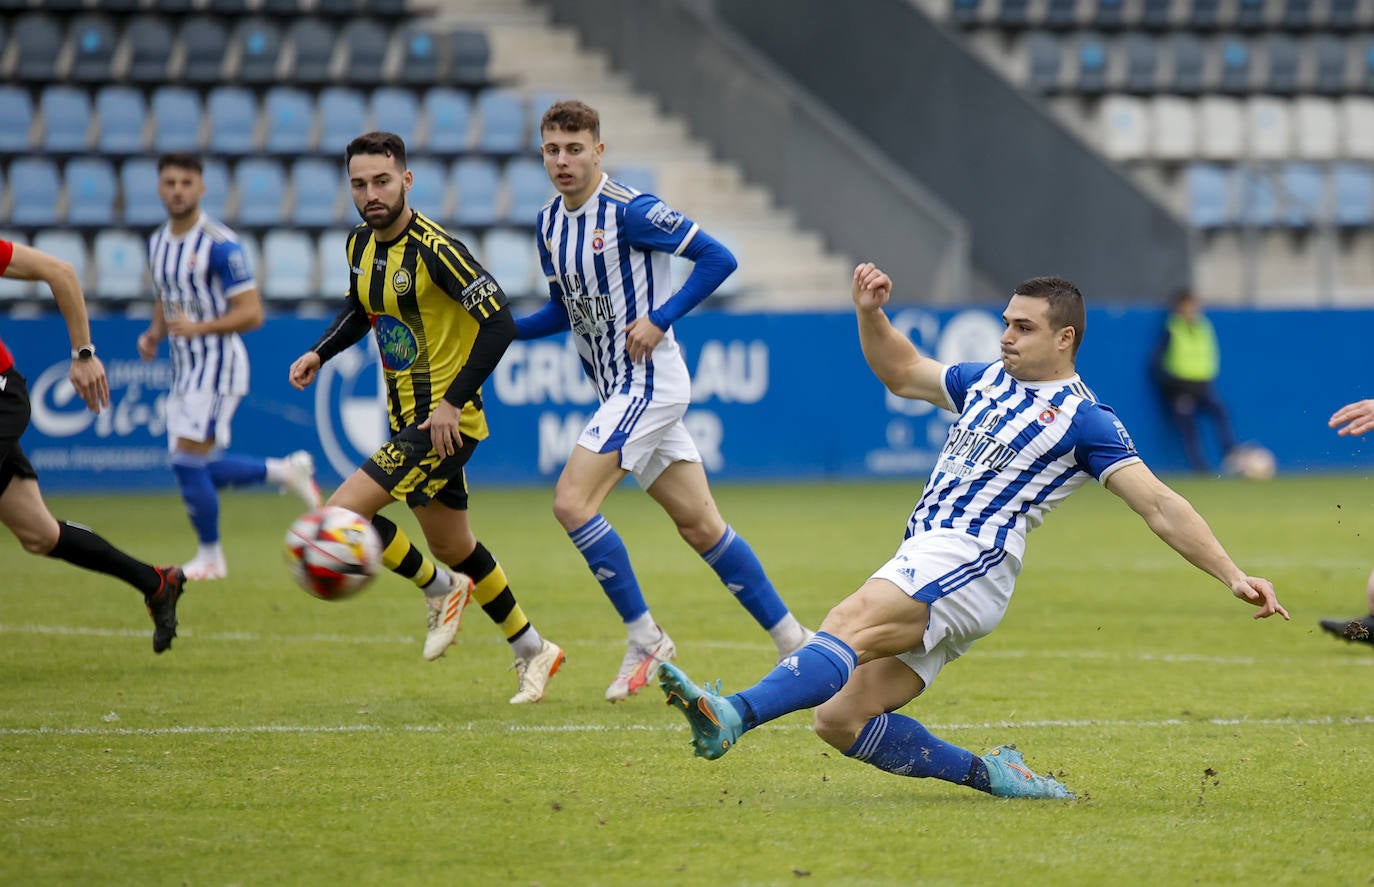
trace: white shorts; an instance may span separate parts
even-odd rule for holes
[[[185,439],[201,443],[213,440],[218,447],[227,448],[230,444],[232,418],[242,398],[237,395],[224,395],[213,392],[199,391],[177,392],[169,393],[166,400],[166,414],[169,449],[175,450],[177,439]]]
[[[870,577],[888,580],[910,596],[927,604],[931,615],[920,645],[897,657],[920,676],[928,689],[944,665],[964,654],[976,640],[990,633],[1000,622],[1008,606],[1021,565],[1017,559],[1001,548],[987,548],[971,535],[954,532],[926,532],[905,540],[892,558]]]
[[[701,462],[702,458],[682,420],[689,405],[684,403],[658,403],[620,394],[608,398],[587,422],[578,440],[578,445],[594,453],[620,452],[620,466],[631,473],[642,488],[648,489],[669,465],[680,461]]]

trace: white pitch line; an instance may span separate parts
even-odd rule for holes
[[[281,725],[205,726],[187,725],[151,728],[95,728],[73,727],[0,728],[0,736],[128,736],[304,734],[344,734],[367,733],[385,735],[403,733],[529,733],[534,734],[644,732],[683,732],[687,727],[678,721],[659,725],[637,724],[588,724],[532,725],[512,724],[484,727],[470,723],[449,725]],[[1326,716],[1310,718],[1228,718],[1137,720],[1054,719],[1029,721],[994,721],[971,723],[926,723],[927,727],[938,731],[1061,728],[1110,728],[1155,729],[1204,726],[1249,727],[1374,726],[1374,716],[1343,718]],[[811,731],[810,725],[774,724],[765,729]]]

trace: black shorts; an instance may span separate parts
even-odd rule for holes
[[[37,479],[35,470],[22,450],[19,441],[30,422],[30,404],[25,379],[16,369],[12,368],[0,375],[0,495],[4,492],[13,477]]]
[[[402,430],[374,453],[360,468],[395,498],[414,508],[437,502],[455,510],[464,511],[468,508],[468,493],[463,469],[480,441],[461,435],[462,447],[452,456],[441,459],[433,448],[430,432],[413,425]]]

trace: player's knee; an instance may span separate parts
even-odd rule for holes
[[[585,524],[596,514],[579,498],[556,490],[553,505],[553,513],[556,519],[569,533]]]
[[[51,528],[45,526],[31,525],[18,526],[12,528],[23,549],[28,553],[40,556],[47,556],[54,548],[59,540],[55,523]]]
[[[813,712],[813,730],[819,738],[840,752],[844,752],[852,747],[863,727],[865,721],[857,719],[846,707],[827,705],[816,708]]]
[[[678,532],[685,542],[698,552],[706,552],[718,542],[723,534],[723,530],[719,531],[714,527],[699,523],[686,525],[677,525]]]

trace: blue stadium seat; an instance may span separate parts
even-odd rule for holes
[[[1336,96],[1344,94],[1347,90],[1347,72],[1348,64],[1347,41],[1340,37],[1329,34],[1322,34],[1314,37],[1309,45],[1314,62],[1312,90],[1318,94]]]
[[[211,217],[220,221],[229,222],[228,213],[229,198],[232,186],[228,167],[225,162],[216,158],[206,158],[203,162],[202,174],[205,185],[205,193],[201,201],[202,210]]]
[[[86,14],[74,19],[68,29],[72,46],[72,64],[68,76],[76,82],[103,83],[114,79],[113,63],[117,42],[117,35],[113,21],[108,17],[97,14]]]
[[[995,23],[1002,28],[1013,29],[1026,27],[1029,23],[1028,8],[1028,0],[1000,0]]]
[[[165,209],[158,196],[158,175],[155,161],[147,158],[136,158],[125,161],[120,169],[120,188],[122,196],[124,224],[135,228],[151,228],[162,224],[166,219]]]
[[[1051,30],[1064,31],[1075,29],[1079,25],[1077,13],[1078,0],[1048,0],[1043,20],[1043,27]]]
[[[1326,179],[1321,170],[1316,164],[1293,162],[1284,165],[1281,172],[1282,205],[1281,220],[1287,226],[1298,229],[1307,229],[1318,223],[1325,208],[1325,191]]]
[[[209,126],[207,149],[211,153],[232,156],[239,156],[252,153],[256,146],[256,130],[258,110],[255,96],[248,88],[233,86],[220,86],[211,90],[206,101],[206,114]]]
[[[1367,93],[1374,92],[1374,38],[1365,37],[1357,45],[1359,72],[1357,80],[1358,88]]]
[[[1265,0],[1237,0],[1235,27],[1241,30],[1256,31],[1264,28]]]
[[[1291,30],[1305,30],[1311,28],[1316,22],[1312,0],[1284,0],[1283,6],[1279,21],[1280,27]]]
[[[1123,9],[1124,5],[1123,0],[1096,0],[1094,15],[1092,21],[1092,27],[1102,30],[1114,30],[1122,27],[1124,15]]]
[[[451,82],[462,85],[482,85],[488,81],[488,67],[490,59],[490,47],[485,31],[462,29],[455,29],[448,36],[449,75]]]
[[[522,157],[511,160],[505,171],[505,180],[508,200],[507,205],[506,222],[517,225],[533,225],[540,209],[553,195],[553,188],[542,163],[538,160]]]
[[[1166,31],[1173,27],[1172,7],[1174,0],[1142,0],[1139,24],[1141,28],[1152,31]]]
[[[266,143],[264,147],[267,152],[279,154],[296,154],[307,153],[313,148],[314,104],[309,94],[294,87],[281,86],[268,89],[264,99],[264,107],[266,122]]]
[[[1358,12],[1360,0],[1330,0],[1325,25],[1333,30],[1342,31],[1352,30],[1357,26]]]
[[[618,166],[610,174],[613,179],[637,191],[644,193],[657,193],[656,178],[654,171],[651,167],[643,166]]]
[[[980,0],[953,0],[951,7],[951,18],[956,25],[966,28],[977,26],[980,22]]]
[[[1186,19],[1188,27],[1196,31],[1211,30],[1216,28],[1219,23],[1219,0],[1192,0],[1188,5],[1188,10]]]
[[[1077,75],[1075,87],[1080,94],[1099,94],[1106,90],[1107,82],[1107,46],[1105,40],[1097,33],[1081,32],[1075,39],[1075,52],[1077,59]]]
[[[63,40],[61,28],[55,17],[42,13],[24,13],[13,20],[12,44],[15,48],[17,58],[12,73],[16,80],[47,84],[57,79],[57,65]]]
[[[346,48],[347,59],[343,72],[343,79],[351,84],[371,86],[382,82],[388,43],[388,30],[371,18],[356,18],[343,28],[340,39]]]
[[[67,222],[74,225],[108,226],[114,223],[115,216],[116,178],[114,169],[107,159],[93,156],[74,159],[66,167],[65,176],[68,205]]]
[[[337,40],[335,29],[326,23],[310,18],[299,18],[287,31],[285,41],[295,48],[295,65],[292,80],[304,84],[321,84],[332,82],[331,66]]]
[[[1188,222],[1191,227],[1202,230],[1221,228],[1231,224],[1234,219],[1234,213],[1231,192],[1232,182],[1228,169],[1217,165],[1201,163],[1193,163],[1187,167],[1185,174],[1188,198]]]
[[[259,270],[258,277],[262,293],[265,299],[276,301],[297,301],[313,297],[317,294],[315,278],[316,250],[310,238],[304,232],[289,230],[271,230],[262,239],[262,266]]]
[[[448,220],[448,203],[447,194],[448,178],[444,165],[435,159],[423,157],[409,159],[409,164],[414,181],[408,196],[409,205],[432,220],[444,223]]]
[[[121,300],[142,299],[152,294],[151,285],[148,279],[145,242],[129,230],[107,229],[97,233],[93,243],[94,283],[90,296],[98,300]]]
[[[1124,92],[1141,95],[1151,95],[1156,92],[1159,72],[1159,54],[1156,39],[1139,32],[1131,32],[1122,38],[1120,50],[1124,58],[1122,88]]]
[[[1264,86],[1265,91],[1277,95],[1291,95],[1299,91],[1299,78],[1301,62],[1301,52],[1297,40],[1285,34],[1273,33],[1263,39],[1268,62]]]
[[[88,93],[83,89],[70,86],[54,85],[45,88],[40,98],[40,108],[43,124],[42,149],[51,152],[83,152],[88,147],[92,110]]]
[[[319,150],[341,157],[348,143],[354,138],[368,131],[366,103],[362,94],[354,89],[336,86],[327,88],[320,93],[318,100],[318,117],[320,129]]]
[[[300,226],[319,227],[331,225],[339,221],[337,208],[343,185],[343,177],[341,168],[337,161],[309,158],[297,159],[292,165],[291,175],[294,197],[290,218],[291,223]]]
[[[541,294],[546,290],[540,283],[542,276],[535,246],[532,238],[525,232],[496,229],[489,232],[483,239],[478,259],[502,288],[508,297],[519,298]]]
[[[207,9],[212,14],[224,16],[234,16],[241,15],[249,11],[250,4],[248,0],[208,0]]]
[[[401,83],[419,87],[442,83],[446,75],[439,45],[434,35],[423,24],[413,23],[405,26],[398,36],[402,55],[398,75]]]
[[[478,145],[479,150],[491,153],[517,153],[526,149],[524,101],[518,93],[501,89],[492,89],[481,92],[477,102],[478,114],[481,121],[481,134]]]
[[[1217,48],[1221,61],[1218,87],[1222,92],[1234,94],[1244,94],[1251,90],[1251,55],[1247,41],[1234,37],[1225,37],[1219,43]]]
[[[147,111],[145,100],[141,91],[130,86],[114,85],[101,87],[95,97],[95,109],[98,122],[97,149],[100,153],[109,155],[132,154],[143,150]]]
[[[466,150],[471,142],[472,130],[472,104],[468,93],[447,87],[435,87],[426,91],[421,103],[422,113],[428,124],[427,146],[429,151],[436,154],[453,155]]]
[[[152,149],[158,153],[199,150],[202,121],[202,107],[200,97],[189,88],[174,86],[160,86],[153,91],[151,102],[151,115],[153,122]]]
[[[1026,35],[1023,42],[1028,58],[1028,78],[1027,87],[1033,91],[1047,93],[1055,92],[1060,88],[1062,63],[1063,56],[1058,39],[1048,33],[1033,32]]]
[[[282,36],[279,26],[266,19],[256,17],[241,20],[234,27],[230,37],[230,44],[239,48],[239,62],[237,78],[244,83],[262,85],[276,83],[278,61],[282,53]]]
[[[75,270],[78,280],[84,289],[88,289],[89,275],[91,265],[83,236],[75,232],[63,230],[45,230],[36,234],[32,242],[33,247],[70,263]],[[38,291],[43,292],[47,287],[43,287]]]
[[[125,40],[129,54],[129,64],[127,76],[132,82],[152,84],[166,82],[168,78],[168,68],[173,42],[173,34],[171,28],[161,17],[149,15],[136,17],[128,26],[125,32]]]
[[[1166,89],[1180,95],[1193,96],[1201,94],[1205,87],[1206,61],[1206,51],[1202,40],[1195,35],[1188,33],[1176,33],[1169,36],[1167,40],[1172,63],[1172,76],[1165,85]]]
[[[349,260],[346,254],[346,245],[349,232],[341,229],[332,229],[320,233],[317,241],[316,262],[319,275],[318,293],[326,300],[341,300],[348,292],[350,284]]]
[[[184,50],[185,60],[181,74],[183,81],[199,84],[214,84],[222,81],[222,70],[229,43],[229,32],[224,20],[218,16],[196,15],[185,19],[179,31],[179,40]]]
[[[530,96],[526,104],[528,118],[526,127],[529,134],[529,148],[533,151],[537,152],[542,150],[543,136],[541,129],[542,117],[549,107],[565,97],[562,92],[537,92]]]
[[[1280,187],[1275,171],[1268,168],[1258,168],[1238,172],[1240,183],[1240,204],[1238,221],[1245,226],[1265,228],[1276,226],[1280,220]]]
[[[10,224],[26,227],[39,227],[52,225],[60,221],[57,211],[61,187],[60,178],[56,165],[50,159],[39,157],[21,157],[14,160],[9,167],[9,179],[12,198]]]
[[[31,151],[29,134],[34,118],[34,112],[32,100],[27,90],[13,85],[0,85],[0,153],[9,154],[22,154]]]
[[[452,189],[455,200],[453,219],[460,226],[477,228],[495,224],[498,220],[497,203],[500,191],[500,175],[495,163],[485,158],[465,157],[455,162],[451,171]]]
[[[278,226],[283,219],[282,204],[286,190],[286,180],[281,165],[273,161],[254,158],[241,162],[235,172],[238,197],[237,223],[248,226]]]
[[[1355,163],[1339,163],[1332,166],[1331,181],[1333,206],[1332,222],[1343,228],[1364,228],[1374,224],[1374,171],[1367,165]]]
[[[409,148],[418,151],[422,149],[416,139],[416,123],[419,116],[419,105],[415,94],[412,90],[393,87],[382,87],[373,92],[369,103],[373,128],[378,131],[391,132],[400,136]]]

